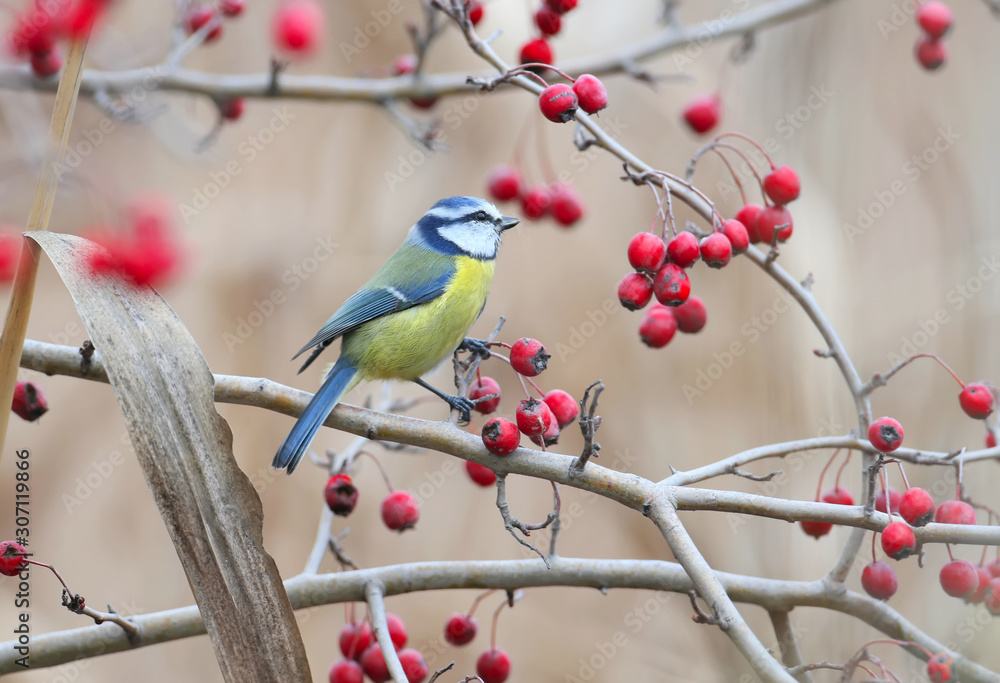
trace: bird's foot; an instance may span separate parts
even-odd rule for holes
[[[466,397],[445,395],[442,397],[452,409],[458,412],[460,417],[459,422],[459,426],[464,426],[470,423],[471,419],[471,412],[475,407],[475,403]]]
[[[473,338],[466,337],[457,349],[460,350],[465,350],[476,356],[478,356],[485,360],[491,356],[491,352],[487,341]]]

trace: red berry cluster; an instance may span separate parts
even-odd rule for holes
[[[65,39],[70,40],[85,36],[110,3],[110,0],[77,0],[57,3],[30,2],[30,8],[23,13],[17,14],[14,25],[7,33],[11,53],[18,57],[28,59],[33,73],[39,78],[44,79],[54,75],[63,67],[63,57],[58,42]]]
[[[381,648],[375,640],[372,629],[367,622],[352,622],[344,625],[339,637],[339,646],[344,658],[333,663],[328,676],[329,683],[363,683],[365,675],[374,683],[383,683],[392,680]],[[387,614],[387,624],[390,637],[407,679],[408,683],[420,683],[425,680],[429,672],[429,668],[423,656],[418,650],[405,648],[408,636],[404,622],[395,614]]]
[[[532,39],[523,44],[520,50],[520,63],[525,64],[531,63],[550,66],[553,62],[553,51],[547,38],[559,34],[562,28],[562,17],[577,7],[577,0],[545,0],[533,15],[534,23],[540,34],[537,38]]]
[[[520,200],[521,204],[521,214],[529,220],[538,220],[550,215],[561,226],[570,227],[582,218],[585,210],[582,199],[574,187],[567,183],[557,182],[527,186],[517,166],[499,165],[492,170],[487,183],[490,196],[498,201]]]
[[[47,402],[40,388],[32,382],[17,382],[12,399],[12,411],[26,421],[35,421],[48,411]]]
[[[937,0],[930,0],[920,3],[916,16],[917,22],[923,33],[916,43],[915,54],[918,61],[923,68],[929,71],[937,70],[947,59],[947,49],[942,39],[952,26],[953,16],[950,8],[944,3]]]
[[[140,286],[146,285],[155,286],[164,284],[179,268],[181,257],[181,251],[172,232],[167,205],[157,200],[147,199],[134,203],[129,209],[128,232],[113,232],[105,228],[94,228],[90,234],[90,239],[102,247],[89,252],[86,258],[91,272],[95,275],[115,273]]]

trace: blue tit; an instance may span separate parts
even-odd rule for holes
[[[343,394],[363,380],[406,380],[416,382],[442,398],[468,422],[473,404],[465,397],[447,396],[420,379],[461,346],[487,353],[483,344],[465,336],[483,310],[490,289],[502,232],[520,223],[518,219],[502,215],[493,204],[475,197],[456,196],[439,200],[411,229],[403,244],[359,291],[350,297],[292,359],[313,348],[299,373],[306,369],[325,348],[338,338],[342,338],[340,356],[277,452],[271,466],[293,472],[317,432]]]

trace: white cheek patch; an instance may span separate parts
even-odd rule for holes
[[[496,257],[500,236],[498,232],[491,226],[479,223],[468,223],[460,225],[456,225],[439,228],[439,234],[456,245],[465,252],[471,256],[482,259],[492,259]]]

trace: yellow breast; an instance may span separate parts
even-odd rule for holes
[[[356,360],[359,378],[367,380],[380,379],[414,380],[437,366],[460,344],[480,314],[488,295],[494,272],[495,262],[456,256],[456,271],[442,295],[430,302],[374,320],[345,335],[341,353]]]

